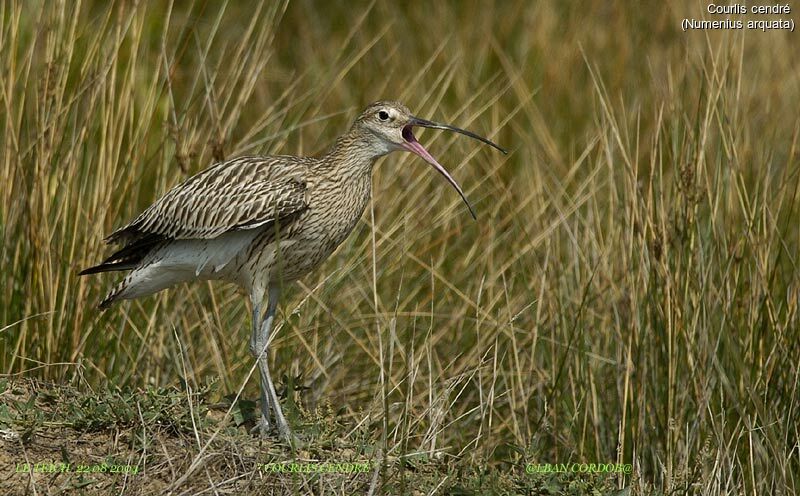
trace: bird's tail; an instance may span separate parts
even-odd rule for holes
[[[77,274],[80,276],[113,271],[131,270],[136,267],[136,263],[126,262],[116,262],[114,263],[104,262],[102,263],[82,270]],[[110,307],[125,288],[127,284],[127,277],[110,292],[107,295],[98,306],[99,309],[104,310]]]
[[[123,280],[110,292],[106,296],[100,303],[97,307],[101,310],[105,310],[114,304],[125,288],[127,284],[127,280]]]

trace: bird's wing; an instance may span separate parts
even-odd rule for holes
[[[306,166],[301,159],[294,157],[243,157],[217,164],[174,187],[127,225],[108,236],[107,241],[130,244],[138,239],[155,236],[170,239],[210,239],[230,231],[257,228],[295,215],[307,208],[306,195]]]

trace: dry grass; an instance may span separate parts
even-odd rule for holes
[[[363,491],[438,493],[550,493],[539,479],[524,473],[525,463],[631,463],[634,473],[608,476],[603,484],[643,494],[793,494],[800,491],[799,323],[798,151],[800,83],[795,32],[680,32],[680,19],[701,16],[704,5],[695,2],[531,3],[435,2],[423,8],[406,3],[253,3],[11,2],[0,3],[0,260],[8,282],[0,287],[0,371],[17,378],[35,378],[70,385],[91,397],[108,388],[185,387],[187,393],[218,377],[217,400],[244,387],[244,398],[258,396],[246,343],[248,320],[243,298],[225,285],[192,285],[99,313],[94,308],[113,278],[76,278],[76,271],[103,257],[102,238],[176,183],[220,158],[246,153],[310,154],[326,147],[366,103],[379,98],[400,99],[419,115],[474,129],[513,150],[507,158],[456,136],[427,131],[419,138],[463,184],[480,213],[476,224],[455,194],[417,159],[394,154],[375,169],[373,204],[356,231],[324,266],[287,294],[272,351],[275,374],[288,392],[287,405],[313,440],[316,426],[334,424],[339,442],[382,467],[356,486],[280,478],[285,488],[329,494]],[[187,450],[163,482],[177,492],[212,486],[222,491],[253,467],[241,462],[210,471],[200,463],[217,429],[196,427],[163,444]],[[574,475],[545,481],[557,490],[581,494],[588,477]],[[224,452],[234,457],[259,445],[244,434]],[[26,443],[6,441],[5,459],[21,461]],[[15,491],[46,491],[49,482],[20,479]],[[13,430],[20,410],[0,410],[0,428]],[[129,492],[152,491],[138,481]],[[34,423],[26,442],[37,443]],[[340,452],[320,450],[317,460]],[[149,470],[164,468],[164,455]]]

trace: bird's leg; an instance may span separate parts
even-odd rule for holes
[[[264,348],[258,345],[260,331],[261,327],[260,303],[255,296],[252,302],[252,312],[253,328],[250,343],[250,350],[256,361],[260,364],[259,356],[261,351],[264,351]],[[270,409],[270,397],[266,392],[262,378],[260,390],[260,398],[261,416],[253,431],[258,431],[262,437],[267,437],[270,427],[269,419]]]
[[[276,285],[269,288],[269,299],[266,314],[262,323],[260,333],[256,341],[259,352],[258,361],[261,379],[262,397],[265,395],[269,397],[269,401],[274,411],[276,424],[280,435],[284,440],[291,441],[291,432],[287,422],[282,412],[268,366],[268,358],[267,349],[269,342],[269,337],[274,320],[280,295],[280,288]],[[268,416],[268,412],[262,408],[262,413]]]

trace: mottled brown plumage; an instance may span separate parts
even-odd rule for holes
[[[195,280],[221,280],[236,283],[248,292],[253,308],[253,330],[250,346],[258,361],[262,387],[261,394],[262,417],[258,426],[263,436],[269,431],[269,408],[273,408],[279,433],[285,438],[290,438],[290,430],[283,416],[267,365],[266,349],[282,285],[302,277],[320,265],[352,231],[365,209],[371,193],[371,172],[376,159],[395,150],[407,150],[419,155],[445,176],[472,210],[459,186],[413,136],[413,126],[452,130],[480,140],[504,151],[493,143],[468,131],[414,117],[404,105],[394,102],[377,102],[370,105],[356,120],[348,133],[339,138],[327,152],[317,157],[272,156],[262,157],[241,157],[214,165],[173,188],[133,220],[107,237],[106,241],[121,246],[99,265],[83,270],[81,274],[123,270],[131,270],[99,305],[105,309],[116,301],[146,296],[179,283]],[[263,318],[259,309],[268,293],[268,308]]]

